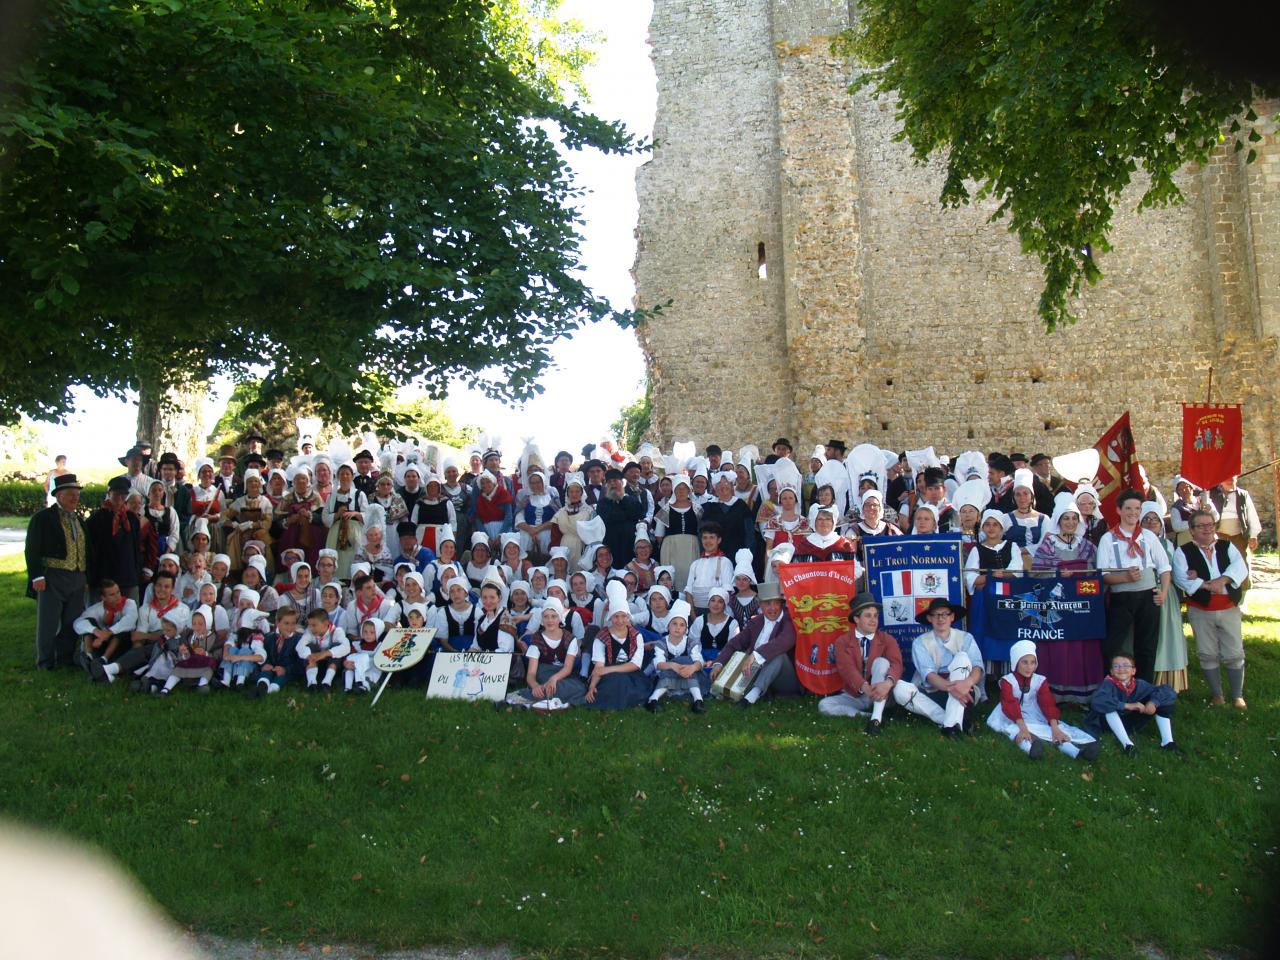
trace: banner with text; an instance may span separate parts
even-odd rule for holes
[[[1209,405],[1183,403],[1183,436],[1181,460],[1181,476],[1202,489],[1208,489],[1240,473],[1242,454],[1242,417],[1240,404]]]
[[[1106,619],[1103,588],[1097,576],[1081,577],[1019,577],[1008,579],[989,578],[979,598],[985,605],[984,633],[1009,645],[1023,639],[1037,643],[1102,639],[1106,633]]]
[[[797,677],[805,688],[818,695],[828,695],[840,691],[842,684],[836,667],[835,640],[849,628],[848,615],[852,598],[856,590],[855,561],[783,564],[778,567],[779,580],[796,631],[795,666]]]
[[[925,629],[914,619],[936,597],[958,604],[963,604],[961,533],[946,533],[934,535],[878,536],[863,539],[868,590],[882,603],[881,628],[896,638],[902,651],[905,677],[912,676],[911,644]]]
[[[502,701],[506,696],[512,657],[511,653],[463,652],[440,652],[435,655],[427,694],[428,698]]]

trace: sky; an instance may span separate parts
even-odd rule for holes
[[[446,406],[457,424],[473,424],[500,438],[510,460],[514,460],[526,437],[533,436],[548,459],[560,448],[577,452],[586,443],[599,441],[622,407],[642,394],[644,360],[633,333],[603,322],[581,331],[553,348],[555,366],[541,381],[546,391],[521,408],[504,405],[458,383],[451,384]],[[585,72],[591,110],[603,118],[622,121],[632,133],[648,139],[652,133],[657,89],[646,37],[652,6],[650,0],[605,3],[600,0],[564,0],[562,15],[581,20],[588,30],[603,35],[595,64]],[[636,220],[635,171],[646,156],[619,157],[588,151],[567,153],[578,184],[588,192],[578,203],[583,217],[582,262],[587,283],[618,310],[631,307],[634,287],[630,273],[634,257]],[[136,402],[102,399],[83,389],[75,390],[76,412],[65,425],[37,425],[50,454],[67,453],[72,470],[112,464],[135,440]],[[224,410],[231,389],[228,382],[216,382],[204,412],[205,429],[211,430]],[[588,402],[584,386],[592,381],[612,386],[608,403]]]

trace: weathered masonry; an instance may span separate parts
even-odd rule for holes
[[[658,82],[657,149],[639,174],[637,301],[642,307],[672,299],[672,307],[640,330],[654,389],[653,440],[767,444],[782,433],[801,447],[833,437],[902,449],[932,443],[951,455],[966,449],[1064,452],[1091,444],[1124,409],[1131,410],[1138,448],[1154,480],[1166,489],[1180,456],[1180,401],[1204,400],[1208,369],[1214,366],[1214,399],[1245,403],[1245,468],[1274,456],[1280,325],[1280,141],[1269,130],[1252,165],[1226,147],[1203,167],[1184,168],[1177,180],[1187,200],[1179,207],[1136,214],[1137,189],[1117,216],[1113,251],[1101,263],[1106,279],[1086,292],[1074,328],[1046,335],[1035,311],[1042,281],[1037,260],[1024,257],[1003,224],[987,224],[991,204],[945,212],[939,205],[941,166],[914,167],[904,145],[892,142],[894,103],[847,92],[851,68],[829,52],[829,38],[850,24],[853,4],[828,0],[656,0],[650,31]],[[1270,471],[1250,478],[1261,509],[1271,510]],[[1263,116],[1280,105],[1257,104]]]

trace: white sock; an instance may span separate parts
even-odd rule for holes
[[[1106,722],[1113,733],[1122,745],[1126,747],[1133,745],[1128,732],[1124,725],[1119,713],[1113,711],[1105,715]]]
[[[232,682],[232,669],[228,666],[222,669],[221,674],[221,681],[224,686],[230,686]]]
[[[667,689],[664,687],[655,689],[650,697],[650,701],[658,701],[667,693]]]
[[[279,684],[273,683],[268,683],[268,693],[273,694],[279,692],[280,688]]]
[[[344,678],[344,689],[348,692],[352,690],[355,670],[346,670]]]
[[[163,689],[166,694],[177,686],[181,679],[173,675],[170,675],[165,682],[164,688]]]
[[[120,666],[116,663],[108,663],[103,665],[104,672],[109,681],[113,681],[120,671]]]
[[[336,672],[334,667],[329,667],[326,672],[323,682],[324,685],[332,687]]]
[[[209,677],[201,677],[197,685],[202,687],[208,685],[209,681]]]
[[[1171,719],[1157,714],[1154,719],[1161,737],[1161,746],[1167,745],[1168,743],[1173,742]]]
[[[877,722],[881,720],[887,704],[887,698],[886,700],[874,701],[871,715],[871,719]]]
[[[689,689],[689,694],[694,702],[701,701],[703,697],[700,687],[694,686]]]
[[[755,704],[759,699],[761,693],[758,687],[753,687],[745,694],[744,698],[748,703]]]
[[[1079,754],[1080,750],[1074,743],[1070,742],[1058,744],[1060,750],[1070,758],[1075,759]]]
[[[316,683],[318,676],[318,667],[308,667],[306,670],[306,679],[309,686]]]

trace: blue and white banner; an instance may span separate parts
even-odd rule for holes
[[[882,605],[881,628],[896,638],[902,650],[905,676],[910,677],[914,671],[911,665],[911,644],[925,629],[914,619],[936,597],[958,604],[963,604],[961,533],[943,533],[932,535],[890,536],[867,537],[863,540],[867,583],[870,591]]]
[[[1102,587],[1097,575],[1077,577],[1018,577],[1007,579],[989,578],[980,598],[984,606],[984,631],[993,640],[1008,645],[1021,640],[1030,640],[1036,643],[1100,639],[1106,635],[1106,618]]]

